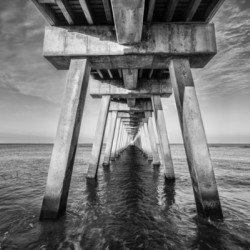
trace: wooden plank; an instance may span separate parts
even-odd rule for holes
[[[171,22],[174,15],[175,10],[178,4],[179,0],[169,0],[169,1],[166,12],[165,17],[165,21],[167,22]]]
[[[151,23],[152,22],[155,5],[155,1],[157,0],[150,0],[149,2],[148,13],[147,18],[147,22]]]
[[[188,8],[185,14],[185,21],[188,22],[192,21],[193,18],[201,2],[201,0],[192,0],[190,3]]]
[[[83,11],[85,16],[88,23],[89,24],[91,25],[94,24],[91,11],[89,5],[88,0],[79,0],[79,2]]]
[[[103,4],[106,17],[107,21],[108,24],[112,24],[113,23],[112,12],[110,4],[110,1],[108,0],[102,0]]]
[[[112,7],[115,26],[117,37],[118,43],[121,44],[133,44],[141,42],[144,11],[145,0],[135,0],[131,1],[117,0],[111,0],[111,5]]]
[[[49,24],[53,26],[58,25],[59,25],[59,22],[52,10],[46,5],[42,3],[39,3],[38,0],[31,0],[35,6],[37,8],[44,18]]]
[[[62,12],[65,18],[70,25],[73,25],[75,23],[74,19],[75,19],[74,15],[68,3],[68,0],[56,0],[56,2],[58,6]]]
[[[128,89],[133,90],[131,89],[136,89],[137,85],[138,73],[138,69],[122,69],[124,84],[125,88]]]
[[[217,12],[221,6],[224,2],[226,0],[213,0],[213,1],[210,5],[205,14],[205,18],[206,22],[210,22],[213,17]]]

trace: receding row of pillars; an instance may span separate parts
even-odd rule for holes
[[[183,139],[197,207],[198,213],[207,217],[220,219],[223,217],[214,173],[212,165],[195,89],[188,59],[182,59],[172,59],[169,66],[170,76],[175,97]],[[89,80],[90,67],[87,59],[72,59],[69,70],[63,103],[49,169],[45,194],[42,207],[40,218],[56,218],[66,210],[67,201],[73,167],[86,96],[87,88]],[[161,101],[159,96],[152,96],[153,111],[153,115],[146,112],[146,120],[140,124],[139,129],[135,138],[131,138],[117,113],[111,113],[111,123],[104,160],[103,164],[108,164],[113,159],[134,139],[134,144],[140,148],[157,165],[161,160],[166,179],[174,179],[174,170],[163,111]],[[97,174],[109,110],[110,100],[111,96],[103,96],[93,145],[91,158],[89,164],[87,178],[95,178]],[[160,142],[157,146],[154,130],[154,125]]]

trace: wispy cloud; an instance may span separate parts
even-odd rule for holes
[[[215,17],[213,21],[215,24],[218,49],[218,53],[204,69],[198,70],[194,70],[194,74],[195,82],[197,86],[198,92],[202,99],[208,99],[212,96],[218,96],[226,94],[249,94],[250,88],[250,10],[249,12],[250,5],[249,1],[227,0]]]

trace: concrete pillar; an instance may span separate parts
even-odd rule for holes
[[[153,160],[152,154],[152,150],[149,139],[148,126],[147,122],[145,122],[143,127],[145,136],[147,151],[148,151],[147,155],[148,153],[148,159],[149,161]]]
[[[160,147],[162,161],[163,161],[164,172],[165,178],[170,179],[175,179],[174,169],[173,164],[170,147],[168,137],[166,125],[160,97],[155,95],[152,99],[153,106],[155,113],[155,117],[156,127],[158,135]]]
[[[193,186],[194,193],[198,214],[215,219],[222,219],[223,217],[217,186],[213,169],[202,120],[197,97],[188,59],[175,59],[170,62],[169,70],[177,107],[183,138],[188,163]]]
[[[102,147],[104,136],[107,121],[108,113],[110,102],[110,96],[103,96],[102,99],[101,104],[101,108],[99,114],[99,116],[96,129],[94,142],[92,148],[92,152],[91,157],[88,168],[87,177],[88,178],[96,178],[99,164]]]
[[[118,111],[112,111],[111,114],[111,119],[109,133],[108,137],[107,144],[105,152],[105,156],[104,158],[103,165],[109,165],[110,161],[112,145],[113,143],[115,131],[117,116]]]
[[[90,69],[87,59],[72,59],[70,65],[64,95],[61,112],[54,145],[51,158],[48,174],[45,194],[42,205],[40,219],[55,219],[65,212],[73,167],[81,123],[89,79]]]
[[[115,158],[117,158],[119,154],[119,146],[121,138],[122,130],[122,125],[123,125],[121,121],[120,124],[118,134],[117,142],[115,152]]]
[[[147,148],[145,139],[145,135],[143,127],[143,122],[140,129],[140,135],[142,143],[142,147],[143,153],[147,158],[148,155]]]
[[[110,160],[114,160],[115,159],[116,147],[118,139],[119,131],[120,130],[121,118],[118,117],[116,121],[116,126],[114,138],[111,152],[111,156]]]
[[[155,112],[152,112],[152,121],[154,129],[155,132],[156,130],[155,137],[157,149],[158,154],[160,163],[163,165],[162,155],[161,151],[160,144],[158,136],[158,132],[157,130],[156,123]]]
[[[156,166],[159,166],[160,164],[159,156],[158,153],[157,148],[155,135],[153,125],[152,117],[149,117],[148,120],[148,125],[149,137],[152,150],[153,159],[153,163],[152,164]]]

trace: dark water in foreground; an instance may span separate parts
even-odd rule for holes
[[[38,221],[52,147],[51,145],[0,145],[0,249],[103,249],[107,250],[134,249],[234,249],[250,249],[250,146],[214,146],[210,148],[225,218],[224,222],[210,222],[197,218],[192,188],[183,147],[179,145],[171,146],[177,179],[175,183],[164,181],[162,168],[153,168],[139,152],[130,148],[109,168],[100,167],[97,183],[93,182],[86,182],[85,175],[91,148],[81,145],[78,149],[69,197],[67,215],[56,221]]]

